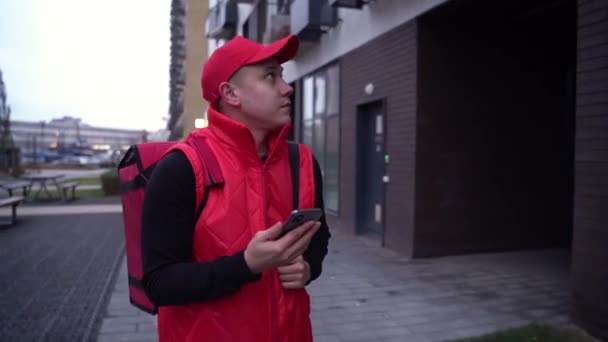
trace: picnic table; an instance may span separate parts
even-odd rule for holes
[[[16,179],[18,180],[0,180],[0,187],[8,192],[9,197],[12,197],[15,190],[21,190],[22,192],[23,197],[27,197],[30,188],[31,182],[20,180]]]
[[[56,186],[58,190],[58,195],[61,196],[59,179],[63,178],[65,176],[62,174],[54,174],[50,175],[25,175],[20,177],[21,179],[26,180],[30,182],[30,194],[35,184],[39,185],[38,191],[33,195],[32,199],[38,199],[41,193],[45,194],[47,198],[52,199],[56,198],[54,197],[49,190],[47,185],[50,183]]]
[[[0,207],[10,206],[12,207],[11,216],[9,220],[9,221],[4,220],[0,221],[0,226],[3,226],[2,227],[15,225],[17,222],[17,214],[16,210],[17,206],[23,202],[24,198],[23,196],[12,196],[8,198],[4,198],[0,199]]]

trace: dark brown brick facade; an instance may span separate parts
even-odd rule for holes
[[[341,73],[341,111],[340,202],[339,215],[328,218],[333,227],[355,233],[357,196],[366,195],[357,193],[357,107],[381,99],[385,105],[387,152],[391,158],[386,170],[391,179],[385,191],[385,246],[409,256],[426,256],[541,247],[572,247],[573,317],[594,335],[608,340],[608,268],[602,267],[608,260],[608,0],[540,0],[532,5],[529,1],[511,1],[500,4],[469,0],[454,0],[373,40],[361,47],[339,58]],[[376,89],[370,97],[364,93],[364,86],[372,82]],[[494,11],[484,19],[476,11]]]
[[[573,314],[578,323],[595,335],[608,340],[608,268],[606,264],[608,260],[608,2],[604,0],[578,0],[577,93],[576,120],[575,191],[574,220],[574,231],[572,260]]]
[[[386,151],[391,157],[386,171],[392,181],[386,185],[385,200],[385,240],[386,246],[406,254],[410,253],[413,233],[414,209],[416,119],[416,72],[417,68],[416,51],[416,23],[412,21],[392,30],[344,56],[340,59],[341,71],[341,163],[340,211],[339,224],[344,229],[354,232],[356,199],[356,187],[356,159],[357,106],[379,100],[383,100],[385,104],[386,136],[385,137]],[[363,92],[367,83],[373,83],[375,89],[372,95],[368,96]]]

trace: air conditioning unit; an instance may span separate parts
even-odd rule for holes
[[[318,42],[323,34],[333,27],[337,26],[338,22],[338,14],[337,9],[329,5],[328,0],[292,0],[290,10],[291,32],[299,36],[302,41],[311,41]]]
[[[278,40],[287,36],[291,33],[290,28],[290,16],[285,14],[276,14],[270,16],[270,23],[269,27],[265,33],[265,42],[268,43]]]
[[[334,7],[352,8],[361,9],[365,3],[369,2],[365,0],[329,0],[329,4]]]
[[[208,31],[207,35],[209,38],[222,39],[230,39],[235,35],[238,22],[238,11],[237,4],[230,0],[218,0],[218,3],[210,9],[207,17]]]

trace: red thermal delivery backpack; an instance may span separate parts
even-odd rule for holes
[[[189,139],[188,142],[149,142],[132,145],[121,159],[117,167],[119,176],[123,215],[130,301],[132,305],[150,314],[157,314],[158,308],[145,294],[142,282],[143,274],[143,269],[141,245],[141,220],[145,189],[154,169],[158,162],[170,148],[179,143],[186,143],[191,144],[197,152],[206,170],[204,182],[204,196],[196,212],[196,219],[200,216],[207,200],[209,188],[222,185],[224,181],[221,169],[215,156],[207,143],[206,139]],[[298,208],[299,190],[295,184],[299,184],[299,147],[297,143],[289,142],[289,155],[293,188],[294,208]]]

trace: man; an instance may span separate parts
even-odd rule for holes
[[[281,237],[281,224],[292,210],[291,176],[286,136],[290,127],[290,97],[293,90],[282,78],[281,64],[293,58],[299,46],[297,37],[291,36],[265,46],[239,36],[217,49],[205,64],[201,79],[203,97],[211,104],[208,111],[209,127],[195,131],[159,162],[146,188],[142,216],[142,251],[144,267],[143,285],[146,293],[159,308],[158,327],[160,342],[184,341],[244,342],[248,341],[307,342],[312,341],[309,297],[304,287],[320,275],[330,236],[324,213],[320,222],[307,222]],[[300,145],[299,208],[323,207],[321,169],[309,149]],[[195,212],[203,193],[204,166],[189,143],[196,139],[205,139],[217,158],[224,177],[224,184],[218,188],[210,188],[201,217],[196,221]]]

